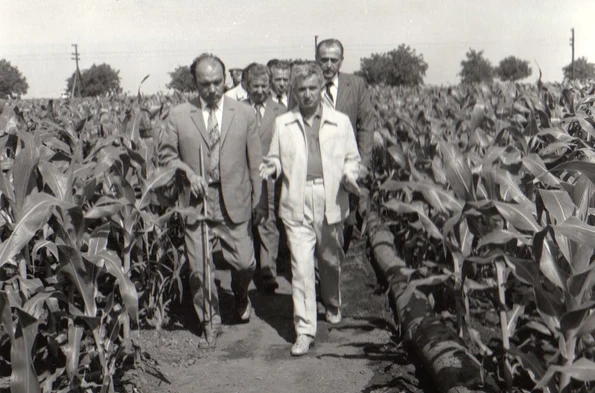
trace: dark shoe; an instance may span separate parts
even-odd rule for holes
[[[249,321],[250,320],[251,312],[251,303],[249,298],[247,295],[240,297],[236,297],[236,307],[240,321],[245,323]]]
[[[217,338],[221,333],[221,323],[213,321],[212,323],[209,321],[205,321],[202,325],[202,335],[199,339],[199,348],[205,349],[216,348]]]
[[[266,280],[263,285],[263,289],[265,293],[270,294],[274,294],[276,290],[279,286],[278,281],[277,283],[276,279],[272,278],[273,279]]]
[[[298,334],[296,341],[292,347],[290,352],[292,356],[301,356],[306,354],[309,350],[310,346],[313,346],[314,342],[314,337],[304,334]]]

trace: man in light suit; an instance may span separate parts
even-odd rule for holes
[[[291,257],[294,324],[297,337],[290,353],[294,356],[301,356],[307,353],[315,338],[317,327],[317,313],[315,289],[315,261],[317,260],[320,271],[321,293],[325,308],[325,317],[330,324],[338,324],[341,320],[340,270],[345,257],[342,247],[342,235],[343,223],[349,214],[348,191],[359,192],[357,181],[360,159],[352,126],[347,116],[321,103],[322,71],[317,63],[312,62],[294,66],[292,73],[292,90],[298,102],[298,106],[275,120],[274,132],[269,152],[261,166],[260,175],[265,178],[271,176],[283,178],[279,210],[279,216],[285,224]]]
[[[277,276],[277,260],[279,249],[279,241],[280,237],[276,215],[280,188],[280,183],[273,180],[263,180],[261,198],[264,206],[268,206],[268,216],[254,229],[255,249],[258,259],[258,269],[261,287],[267,293],[274,293],[278,287]],[[269,96],[271,75],[268,68],[261,64],[253,63],[246,67],[245,73],[247,90],[249,98],[245,101],[254,111],[262,145],[263,155],[268,152],[272,138],[274,121],[276,117],[286,112],[286,108],[272,100]]]
[[[373,107],[364,80],[360,77],[351,74],[339,72],[344,58],[344,49],[342,43],[335,39],[327,39],[318,43],[316,55],[316,60],[322,69],[325,80],[323,91],[323,101],[335,109],[347,115],[356,133],[356,137],[361,158],[360,179],[364,180],[368,175],[370,169],[373,144],[374,122]],[[348,250],[356,219],[354,214],[357,209],[359,198],[355,195],[350,195],[350,204],[352,214],[345,224],[344,243],[344,251]]]
[[[248,98],[248,95],[246,90],[244,73],[245,75],[245,70],[237,69],[237,67],[234,71],[234,77],[233,84],[234,86],[225,92],[225,96],[241,102]],[[240,75],[239,79],[235,79],[238,74]]]
[[[253,220],[257,224],[266,213],[258,205],[261,189],[258,167],[262,159],[262,149],[253,111],[245,105],[223,96],[225,81],[225,66],[219,58],[210,54],[202,54],[190,66],[200,96],[174,108],[170,112],[160,139],[159,156],[162,165],[172,165],[182,170],[190,185],[185,199],[188,206],[195,214],[187,216],[185,224],[185,241],[186,255],[191,268],[190,284],[193,295],[194,306],[202,325],[201,347],[213,347],[221,330],[221,320],[212,257],[205,263],[203,256],[203,229],[195,213],[203,213],[203,202],[207,205],[208,217],[218,222],[209,231],[209,251],[217,237],[220,242],[224,259],[232,266],[232,285],[239,319],[246,323],[252,312],[247,290],[255,269],[255,262],[251,228]],[[207,267],[206,263],[210,264],[210,277],[206,273]],[[202,149],[203,163],[199,154]],[[212,290],[209,297],[208,286]]]

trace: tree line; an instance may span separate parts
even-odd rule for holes
[[[381,84],[391,86],[418,86],[423,84],[426,73],[429,67],[422,54],[404,43],[397,48],[384,53],[374,53],[360,60],[360,70],[355,72],[364,78],[369,85]],[[503,81],[518,81],[533,75],[528,61],[514,56],[509,56],[501,60],[496,67],[485,57],[483,50],[475,50],[470,48],[462,62],[458,75],[462,84],[472,84],[492,81],[497,78]],[[79,85],[75,87],[80,96],[95,96],[121,92],[119,71],[114,69],[109,65],[104,63],[99,65],[93,64],[90,68],[82,70],[77,81]],[[7,60],[0,59],[0,98],[11,97],[19,97],[27,93],[29,87],[25,76]],[[580,57],[573,63],[562,68],[564,79],[582,81],[595,78],[595,63],[589,63],[587,57]],[[192,93],[196,89],[188,66],[179,66],[169,74],[171,80],[166,86],[171,89]],[[75,72],[66,81],[66,92],[72,91],[75,78]]]

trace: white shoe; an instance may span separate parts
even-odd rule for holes
[[[305,355],[308,351],[310,347],[314,342],[314,337],[304,334],[299,334],[294,344],[291,349],[291,356],[300,356]]]

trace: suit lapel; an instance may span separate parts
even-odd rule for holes
[[[227,135],[235,114],[235,106],[233,106],[233,101],[225,96],[224,100],[222,120],[221,130],[221,142],[220,146],[222,146],[225,141]]]
[[[190,101],[190,103],[192,106],[190,113],[191,119],[199,131],[199,132],[205,141],[208,147],[210,145],[209,140],[209,136],[206,129],[200,100],[198,97]]]
[[[336,102],[335,109],[341,111],[341,107],[342,109],[347,99],[348,93],[350,90],[351,81],[343,75],[344,74],[339,73],[339,83]]]
[[[269,126],[280,113],[279,108],[270,97],[267,101],[267,103],[261,125],[260,129],[262,130],[264,129],[268,129]]]

